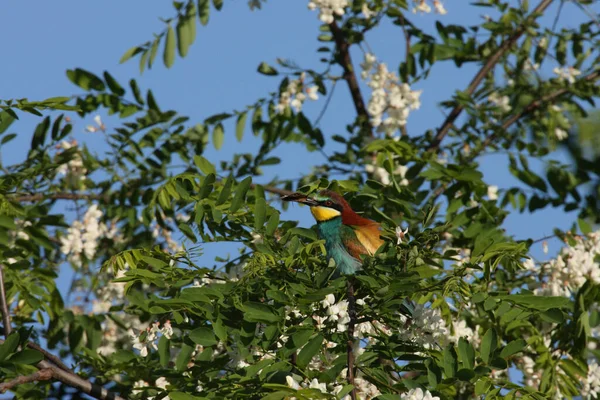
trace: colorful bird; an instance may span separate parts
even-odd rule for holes
[[[348,275],[354,274],[361,266],[360,255],[373,255],[383,243],[380,234],[381,228],[379,223],[362,217],[352,210],[348,203],[341,195],[329,190],[324,190],[316,194],[309,196],[299,193],[282,196],[282,200],[296,202],[310,206],[311,212],[316,220],[319,234],[325,241],[327,256],[335,261],[337,273]]]

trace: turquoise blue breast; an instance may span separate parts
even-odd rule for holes
[[[353,274],[360,268],[361,264],[360,262],[349,254],[343,244],[340,234],[342,227],[342,221],[340,217],[337,217],[330,220],[319,223],[318,228],[319,235],[325,240],[325,245],[328,259],[332,258],[335,262],[337,272],[343,274]]]

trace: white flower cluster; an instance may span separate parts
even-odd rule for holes
[[[164,377],[159,377],[155,382],[154,386],[160,389],[166,390],[166,386],[170,384],[166,378]],[[149,386],[148,382],[141,380],[134,382],[132,392],[134,392],[140,391],[144,388]],[[170,400],[170,396],[160,398],[163,400]],[[154,400],[154,396],[150,396],[152,397],[146,397],[147,400]]]
[[[390,185],[391,183],[390,173],[384,168],[371,164],[367,164],[365,167],[365,171],[373,176],[373,180],[374,179],[380,182],[384,185]],[[397,183],[401,186],[408,186],[409,182],[405,177],[408,170],[408,167],[404,165],[399,165],[393,172],[394,175],[400,176],[400,181]]]
[[[475,347],[478,347],[481,340],[478,331],[478,325],[474,330],[469,327],[464,319],[462,319],[457,322],[453,321],[454,334],[450,335],[448,339],[450,342],[457,343],[460,338],[464,338]]]
[[[321,301],[322,306],[325,310],[327,317],[323,321],[323,322],[327,321],[335,323],[337,332],[343,332],[347,331],[348,325],[350,321],[348,310],[348,300],[342,300],[336,303],[335,296],[332,294],[328,294],[323,301]]]
[[[61,164],[57,169],[57,174],[65,176],[69,183],[74,186],[79,186],[86,176],[88,172],[84,166],[83,161],[79,153],[75,153],[72,159],[65,164]],[[78,146],[77,141],[73,139],[69,142],[64,140],[55,147],[59,150],[67,150]]]
[[[366,53],[364,61],[361,65],[362,70],[361,77],[367,81],[368,85],[372,90],[371,97],[368,103],[367,109],[371,118],[371,125],[376,128],[378,132],[385,132],[387,136],[392,136],[395,132],[406,124],[411,109],[412,111],[420,108],[420,99],[421,91],[413,91],[408,84],[400,82],[399,77],[394,73],[389,71],[386,64],[377,61],[374,55]]]
[[[409,391],[405,393],[401,394],[400,399],[403,400],[440,400],[440,398],[436,396],[432,396],[432,394],[427,390],[424,391],[420,388],[415,388],[417,389],[412,389]]]
[[[401,316],[402,321],[407,328],[401,333],[406,340],[429,349],[439,346],[445,345],[449,339],[449,331],[444,320],[441,316],[439,309],[426,308],[421,304],[417,304],[414,310],[410,325],[406,316]]]
[[[337,395],[344,388],[345,384],[340,384],[334,383],[328,388],[327,384],[320,382],[315,378],[311,380],[306,379],[301,382],[297,376],[288,375],[286,378],[286,382],[289,387],[296,390],[305,389],[316,389],[325,394]],[[381,394],[377,387],[361,377],[360,373],[356,378],[355,376],[354,385],[357,395],[357,399],[362,400],[369,400],[373,399]],[[340,380],[344,380],[348,369],[343,369],[340,375]],[[350,400],[352,396],[346,395],[340,400]]]
[[[106,131],[106,127],[101,118],[99,114],[94,117],[94,123],[95,121],[96,125],[97,126],[91,125],[86,126],[86,132],[93,133],[99,131],[105,132]]]
[[[111,239],[117,235],[116,226],[113,224],[110,229],[99,219],[103,216],[103,212],[99,210],[97,204],[92,204],[85,214],[82,221],[75,220],[67,230],[67,235],[60,238],[61,244],[61,252],[66,255],[69,262],[78,267],[82,266],[82,255],[88,260],[92,260],[95,256],[100,238],[105,237]]]
[[[557,258],[552,260],[546,264],[541,266],[542,271],[547,275],[548,279],[542,283],[542,286],[534,290],[535,294],[542,296],[546,295],[571,297],[588,279],[596,284],[600,284],[600,264],[597,260],[600,255],[600,230],[588,235],[584,238],[576,238],[577,243],[573,246],[567,246],[563,248]]]
[[[556,67],[552,70],[558,77],[560,81],[567,82],[570,84],[574,84],[577,76],[581,75],[581,71],[573,67]]]
[[[311,0],[308,4],[308,8],[311,10],[319,9],[319,18],[323,23],[330,24],[334,21],[335,15],[339,16],[343,16],[345,12],[344,10],[348,5],[348,0]]]
[[[509,97],[505,95],[501,96],[496,92],[492,92],[488,97],[488,101],[498,108],[504,113],[506,113],[510,112],[512,108],[509,103],[510,102]]]
[[[565,140],[568,136],[568,131],[562,128],[570,128],[570,123],[564,115],[563,110],[560,106],[556,105],[551,105],[550,110],[551,114],[556,118],[559,125],[555,128],[554,132],[556,139],[560,141]]]
[[[307,98],[314,101],[318,100],[318,86],[311,86],[304,89],[305,73],[302,73],[298,79],[290,81],[284,91],[280,93],[279,101],[275,108],[279,114],[283,114],[290,106],[294,108],[296,112],[301,111],[303,104]],[[305,89],[306,95],[304,92]]]
[[[170,321],[166,321],[160,329],[160,322],[155,322],[143,332],[139,335],[136,334],[130,329],[130,336],[133,343],[133,348],[139,350],[142,357],[146,357],[149,353],[149,349],[158,350],[157,342],[159,338],[158,333],[162,334],[169,340],[173,334],[173,330]]]
[[[524,356],[518,359],[517,365],[523,373],[523,380],[526,385],[534,389],[538,389],[541,381],[543,370],[535,367],[535,362],[530,356]]]
[[[421,12],[422,13],[430,13],[432,9],[429,5],[426,0],[414,0],[415,5],[412,10],[413,13]],[[445,8],[443,4],[440,0],[434,0],[433,5],[435,10],[437,14],[443,15],[447,14],[447,10]]]
[[[592,398],[597,399],[600,394],[600,367],[595,359],[588,364],[588,372],[587,376],[582,381],[582,387],[581,394],[582,398],[586,399]]]

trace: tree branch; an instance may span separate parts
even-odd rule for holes
[[[7,301],[6,296],[4,278],[4,265],[0,264],[0,309],[2,313],[2,318],[4,330],[4,335],[6,339],[9,336],[12,330],[9,310]]]
[[[515,31],[513,35],[503,42],[498,49],[487,61],[475,76],[465,91],[469,96],[473,93],[486,76],[493,68],[507,51],[513,46],[526,30],[526,23],[524,23]],[[455,121],[464,109],[463,105],[457,104],[452,110],[438,131],[436,135],[428,147],[428,151],[437,151],[444,137],[448,134]],[[529,16],[527,17],[526,22],[531,20],[542,14],[545,9],[551,4],[553,0],[542,0]]]
[[[344,71],[343,79],[347,82],[358,117],[360,123],[368,132],[370,136],[373,136],[373,132],[369,122],[369,116],[360,89],[353,65],[349,50],[350,45],[346,40],[342,31],[334,20],[329,26],[341,59],[340,59],[339,63],[342,67]]]
[[[568,86],[546,95],[534,101],[529,104],[519,112],[506,119],[502,124],[499,130],[485,138],[478,152],[473,152],[471,159],[488,146],[496,139],[499,133],[505,131],[524,116],[532,112],[551,101],[561,96],[570,92]],[[577,81],[585,81],[589,82],[594,81],[600,78],[600,70],[589,74]]]
[[[54,376],[52,368],[46,368],[38,371],[30,375],[17,377],[10,381],[6,382],[0,384],[0,393],[4,393],[9,390],[16,386],[23,384],[28,383],[39,381],[44,381],[51,380]]]

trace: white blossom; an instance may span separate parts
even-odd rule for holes
[[[430,13],[431,11],[431,7],[427,4],[426,0],[415,0],[415,6],[412,11],[415,13],[419,12],[426,13]]]
[[[416,388],[401,394],[400,397],[401,400],[440,400],[440,398],[436,396],[432,396],[432,394],[427,390],[424,391],[420,388]]]
[[[56,170],[58,175],[66,176],[65,177],[68,183],[79,188],[82,182],[85,178],[88,172],[84,166],[83,161],[79,152],[76,152],[68,162],[59,166]],[[72,148],[76,148],[78,144],[76,140],[69,141],[63,141],[55,147],[59,150],[68,150]]]
[[[362,13],[366,19],[370,19],[372,16],[376,15],[376,12],[375,12],[370,9],[369,8],[367,2],[366,2],[364,3],[363,4],[361,10]]]
[[[590,281],[596,284],[600,284],[600,264],[598,261],[600,254],[600,231],[589,234],[583,238],[576,238],[576,245],[563,247],[557,257],[541,267],[546,274],[547,279],[543,281],[541,287],[536,288],[534,292],[538,295],[546,295],[570,297],[582,287],[586,281]],[[544,240],[544,245],[545,253],[547,250],[547,244]]]
[[[443,15],[447,14],[447,10],[445,8],[443,4],[440,0],[434,0],[434,2],[433,2],[436,13]]]
[[[582,386],[581,394],[583,398],[592,398],[597,399],[600,392],[600,367],[595,359],[588,364],[588,373],[586,378],[582,382]]]
[[[395,234],[397,239],[397,245],[400,245],[403,241],[405,237],[405,236],[408,232],[408,226],[404,231],[401,226],[397,226],[395,230]]]
[[[335,20],[334,15],[340,16],[344,16],[344,8],[348,6],[348,0],[311,0],[308,4],[308,9],[313,10],[318,9],[319,13],[319,18],[323,23],[330,24]]]
[[[278,113],[282,114],[290,107],[294,108],[296,112],[301,111],[303,104],[307,97],[312,100],[317,100],[318,96],[317,92],[318,88],[313,86],[306,88],[307,95],[303,91],[304,87],[305,73],[302,73],[298,79],[290,81],[285,89],[280,94],[279,101],[275,108]]]
[[[571,84],[575,83],[576,79],[577,76],[581,75],[581,71],[573,67],[554,67],[553,72],[558,76],[559,80],[565,81]]]
[[[415,110],[420,108],[420,99],[421,91],[412,90],[409,85],[405,83],[401,83],[399,78],[395,73],[388,71],[387,65],[382,62],[377,62],[373,54],[367,53],[361,66],[362,70],[361,75],[363,79],[367,80],[367,84],[372,90],[370,99],[367,106],[367,110],[371,118],[371,125],[376,128],[378,132],[383,132],[390,137],[399,129],[406,124],[410,111]]]
[[[411,323],[407,324],[407,319],[404,315],[400,316],[404,324],[407,325],[405,330],[401,333],[406,339],[411,341],[426,348],[432,348],[438,346],[442,346],[447,343],[449,335],[449,331],[444,320],[441,316],[439,309],[426,308],[421,304],[417,304],[413,312]]]
[[[497,200],[498,196],[498,186],[492,185],[487,187],[487,195],[490,201],[491,200]]]
[[[554,133],[556,137],[556,139],[560,141],[565,140],[568,136],[568,132],[565,130],[557,127],[556,129],[555,127]]]
[[[99,242],[102,238],[107,236],[110,232],[107,227],[100,219],[103,215],[103,213],[96,204],[92,204],[85,214],[81,221],[75,220],[67,230],[67,234],[60,238],[61,244],[61,252],[66,255],[68,260],[76,266],[82,266],[82,255],[88,260],[92,260],[96,253]]]
[[[509,112],[512,108],[509,103],[510,101],[509,97],[505,95],[501,96],[496,92],[492,92],[488,97],[488,101],[505,113]]]

